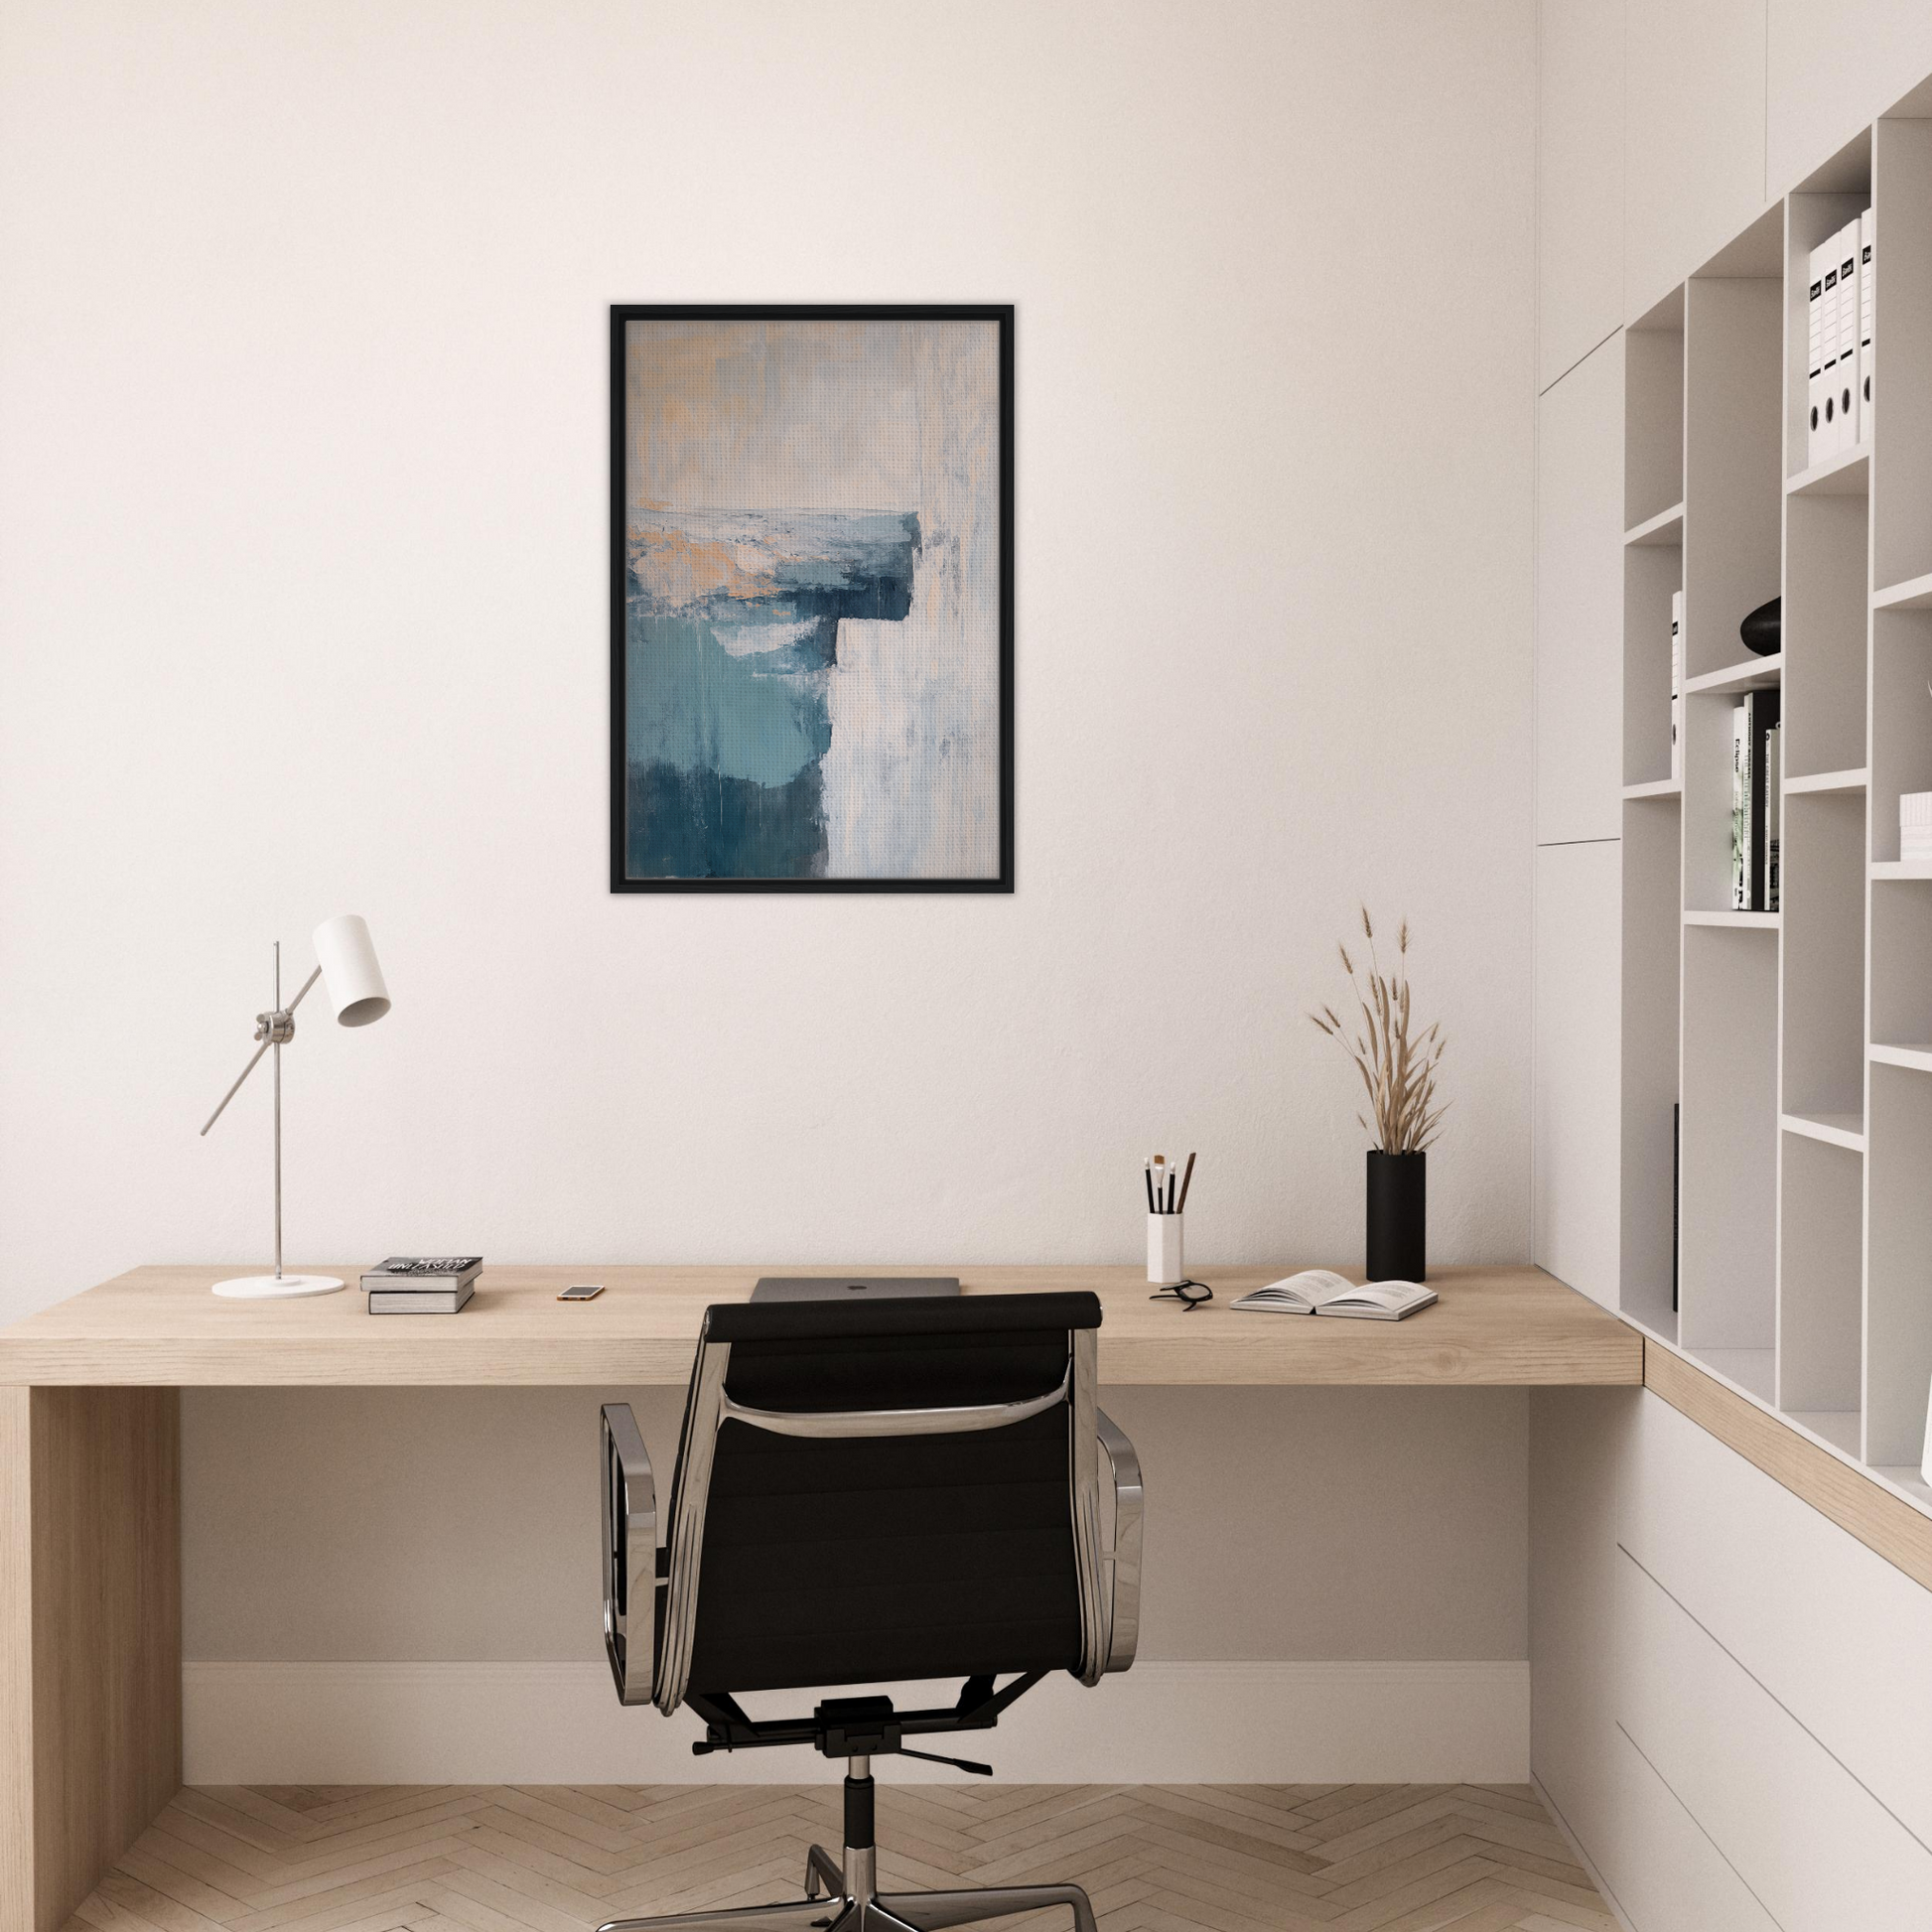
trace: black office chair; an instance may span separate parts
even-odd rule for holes
[[[1098,1300],[1088,1293],[719,1306],[707,1311],[687,1398],[664,1548],[659,1550],[653,1472],[628,1406],[603,1408],[607,1650],[621,1703],[690,1708],[707,1725],[694,1753],[805,1742],[846,1761],[843,1861],[811,1847],[802,1901],[610,1923],[606,1932],[929,1932],[1057,1905],[1070,1906],[1078,1932],[1096,1932],[1087,1894],[1074,1884],[878,1894],[871,1758],[896,1752],[990,1775],[990,1767],[909,1748],[905,1740],[986,1727],[1051,1671],[1065,1670],[1087,1685],[1132,1665],[1137,1639],[1143,1489],[1133,1446],[1095,1405]],[[742,1693],[960,1677],[953,1705],[898,1712],[885,1695],[834,1697],[796,1719],[752,1719],[736,1700]]]

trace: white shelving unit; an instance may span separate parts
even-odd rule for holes
[[[1918,1478],[1932,1371],[1932,865],[1899,862],[1898,795],[1932,788],[1932,125],[1930,89],[1851,143],[1625,333],[1621,1307],[1624,1314],[1924,1508],[1932,1493]],[[1867,206],[1877,208],[1876,390],[1868,440],[1817,465],[1806,460],[1808,251]],[[1783,758],[1781,910],[1728,909],[1730,712],[1741,691],[1780,687]],[[1669,705],[1670,602],[1683,590],[1685,658],[1681,773],[1672,774]],[[1775,594],[1783,597],[1783,651],[1755,659],[1739,643],[1739,621]]]

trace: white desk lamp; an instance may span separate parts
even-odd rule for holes
[[[391,1005],[364,918],[358,915],[340,915],[319,925],[312,936],[319,964],[286,1009],[281,1006],[279,940],[274,945],[274,1001],[271,1010],[257,1014],[254,1037],[261,1044],[200,1132],[205,1137],[266,1051],[273,1051],[274,1089],[274,1183],[275,1271],[273,1275],[231,1279],[212,1285],[215,1296],[238,1299],[278,1299],[333,1293],[345,1286],[340,1278],[283,1274],[280,1049],[295,1036],[294,1012],[320,977],[340,1025],[358,1028],[375,1022],[388,1012]]]

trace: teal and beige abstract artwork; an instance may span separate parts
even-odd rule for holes
[[[1013,877],[1012,657],[1012,308],[613,308],[612,889],[617,890],[1012,891]]]

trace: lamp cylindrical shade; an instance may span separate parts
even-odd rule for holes
[[[340,1024],[347,1028],[367,1025],[386,1015],[391,1004],[365,920],[358,914],[333,917],[315,928],[313,939],[325,989]]]

